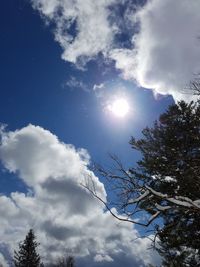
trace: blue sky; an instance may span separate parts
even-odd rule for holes
[[[87,207],[80,203],[93,201],[83,189],[75,185],[81,178],[90,172],[90,162],[108,164],[108,153],[116,153],[126,166],[134,165],[139,155],[133,152],[128,143],[131,136],[140,137],[142,129],[153,122],[169,105],[182,98],[189,98],[190,94],[185,95],[183,91],[200,67],[199,50],[197,39],[198,29],[196,25],[200,20],[196,5],[199,7],[199,2],[192,1],[188,9],[187,1],[174,2],[169,0],[162,4],[156,0],[146,3],[142,1],[114,1],[110,0],[77,2],[65,0],[58,2],[54,0],[49,1],[41,0],[8,0],[2,2],[0,11],[1,39],[0,45],[1,73],[0,77],[1,87],[0,107],[1,111],[1,123],[8,126],[1,133],[3,140],[0,148],[1,170],[1,200],[7,208],[2,211],[6,219],[2,224],[2,246],[12,250],[30,227],[34,227],[39,236],[44,257],[55,257],[67,249],[76,257],[80,265],[89,264],[93,266],[117,266],[123,263],[118,259],[123,259],[127,267],[132,266],[133,259],[137,262],[135,266],[144,266],[149,262],[157,262],[157,256],[151,251],[144,260],[142,256],[143,249],[149,245],[145,240],[138,244],[126,243],[127,237],[140,235],[136,227],[118,224],[103,209],[100,204],[95,202]],[[116,97],[124,97],[128,100],[130,112],[123,118],[119,118],[107,109],[107,105]],[[86,209],[85,216],[80,210],[79,219],[75,218],[73,222],[66,223],[65,217],[73,216],[77,205]],[[107,196],[101,178],[91,174],[102,197]],[[78,224],[77,220],[85,221],[79,228],[93,229],[77,241],[80,231],[71,226]],[[46,241],[47,236],[58,249],[54,256]],[[48,199],[48,193],[53,183],[55,188],[55,200]],[[99,231],[95,240],[91,241],[91,232]],[[65,214],[64,203],[66,207],[66,214],[60,217],[56,212],[56,208]],[[38,204],[42,208],[35,216],[34,211]],[[43,209],[47,210],[46,218],[41,219]],[[62,197],[61,184],[66,190],[66,195]],[[91,215],[97,212],[98,224]],[[106,223],[109,227],[106,233],[102,232]],[[33,208],[32,213],[26,212],[29,205]],[[12,243],[9,231],[16,237]],[[182,24],[187,14],[187,23]],[[122,232],[121,236],[116,235],[117,231]],[[21,226],[20,215],[24,219]],[[72,195],[76,197],[71,204]],[[174,17],[172,10],[178,13]],[[157,14],[164,14],[162,18]],[[80,247],[84,243],[85,249]]]

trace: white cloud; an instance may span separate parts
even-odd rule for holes
[[[4,257],[0,252],[0,267],[8,267],[9,266],[7,261],[6,261]]]
[[[46,19],[55,24],[55,28],[54,32],[55,36],[55,40],[59,42],[63,49],[62,59],[63,59],[76,64],[78,60],[82,60],[86,61],[96,56],[100,52],[106,53],[112,44],[115,27],[110,25],[108,18],[109,14],[109,10],[108,7],[116,0],[103,0],[99,1],[87,0],[81,1],[83,0],[60,0],[62,1],[54,0],[32,0],[33,7],[41,12],[39,13]]]
[[[12,252],[20,240],[23,240],[25,235],[30,228],[34,228],[41,244],[41,254],[45,256],[43,260],[61,256],[67,252],[72,253],[77,259],[94,259],[93,266],[99,265],[99,260],[106,261],[109,266],[118,266],[118,259],[123,256],[126,260],[128,265],[132,266],[132,262],[147,264],[147,262],[154,262],[159,259],[151,258],[156,256],[154,252],[146,250],[149,243],[149,241],[142,239],[132,242],[139,234],[130,224],[119,224],[109,213],[104,211],[104,207],[85,190],[80,184],[89,178],[92,180],[98,193],[102,198],[106,199],[106,193],[103,185],[95,175],[88,169],[89,159],[88,152],[82,149],[77,150],[71,145],[67,145],[59,141],[57,137],[46,130],[37,126],[30,125],[14,132],[2,132],[2,141],[0,147],[0,158],[4,165],[9,171],[17,174],[29,188],[28,193],[18,192],[11,193],[10,196],[0,195],[0,211],[1,215],[0,226],[1,243],[9,247]]]
[[[77,79],[76,77],[72,76],[66,81],[65,86],[69,87],[71,89],[77,89],[79,88],[85,91],[88,91],[88,85],[87,85],[82,81]]]
[[[110,57],[116,61],[116,67],[121,70],[126,79],[135,79],[140,86],[152,89],[161,94],[171,94],[175,99],[184,98],[188,98],[188,95],[183,95],[183,89],[187,87],[190,81],[195,78],[195,74],[200,73],[200,41],[198,37],[200,36],[200,31],[199,27],[200,23],[200,2],[195,0],[187,1],[189,0],[167,0],[165,1],[155,0],[150,1],[133,16],[133,21],[136,20],[140,25],[139,33],[133,36],[132,43],[133,49],[115,49],[110,51]]]
[[[94,83],[93,90],[97,98],[101,98],[100,99],[105,97],[105,92],[108,91],[105,84],[103,83],[99,83],[101,84],[95,84]]]
[[[99,84],[97,85],[96,83],[93,87],[93,90],[96,91],[103,89],[101,88],[105,88],[105,87],[104,83]]]
[[[151,89],[156,93],[163,94],[171,94],[177,100],[181,98],[188,99],[188,95],[185,94],[184,90],[200,71],[200,32],[199,28],[200,22],[200,2],[195,0],[168,0],[164,1],[156,0],[149,0],[146,5],[137,8],[135,4],[130,1],[106,0],[97,1],[89,0],[78,0],[74,1],[70,0],[31,0],[33,7],[38,10],[43,17],[48,21],[53,22],[55,27],[54,31],[55,39],[62,46],[63,50],[62,58],[67,61],[74,63],[78,66],[82,66],[101,52],[104,56],[105,61],[110,58],[116,62],[116,68],[122,71],[123,77],[127,79],[135,80],[139,86]],[[124,40],[116,37],[121,34],[127,36]],[[120,12],[120,5],[123,6],[124,12]]]
[[[114,260],[108,255],[97,254],[94,258],[95,261],[98,262],[103,262],[104,261],[111,262]]]

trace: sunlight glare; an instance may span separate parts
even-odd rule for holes
[[[122,98],[119,98],[115,100],[114,101],[109,107],[109,110],[116,116],[122,118],[126,116],[128,114],[129,110],[129,105],[126,99]]]

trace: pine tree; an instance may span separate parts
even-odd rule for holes
[[[136,167],[131,168],[127,171],[118,159],[114,158],[115,163],[117,167],[116,173],[99,168],[100,174],[112,180],[112,184],[112,188],[116,188],[119,198],[116,207],[129,216],[124,220],[145,226],[154,226],[156,236],[159,237],[160,243],[159,251],[164,258],[163,266],[200,266],[200,166],[200,102],[192,102],[188,104],[182,101],[177,104],[171,105],[168,109],[151,128],[147,127],[142,131],[143,137],[137,141],[133,136],[130,142],[132,148],[140,152],[142,157],[137,163]],[[143,218],[147,218],[146,222],[142,221]],[[141,213],[144,216],[137,216]],[[175,263],[172,265],[172,258]]]
[[[39,255],[37,252],[37,248],[39,245],[40,244],[36,242],[36,238],[33,230],[31,228],[30,230],[26,236],[25,240],[19,244],[19,251],[14,251],[14,263],[15,267],[37,267],[41,266],[41,260]]]
[[[60,260],[59,261],[57,265],[55,266],[60,267],[75,267],[75,262],[74,257],[70,256],[69,256],[65,258],[63,258]]]
[[[67,260],[67,264],[66,267],[75,267],[74,258],[71,256],[69,256]]]

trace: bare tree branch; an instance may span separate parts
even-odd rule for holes
[[[158,217],[159,214],[157,213],[153,216],[155,217],[152,216],[148,223],[144,224],[146,223],[141,223],[135,220],[133,220],[126,218],[121,217],[115,214],[105,201],[96,194],[95,191],[91,190],[90,188],[83,184],[81,184],[84,188],[88,190],[94,197],[104,204],[105,208],[111,213],[111,215],[120,221],[128,222],[142,226],[146,226],[145,227],[149,226],[152,221],[157,217]]]

